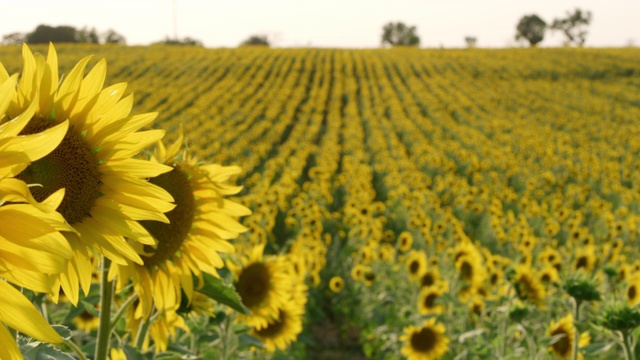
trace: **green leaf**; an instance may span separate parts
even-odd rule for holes
[[[265,345],[257,338],[247,334],[243,334],[238,337],[239,342],[244,346],[242,347],[249,346],[253,346],[259,348],[265,348]]]
[[[198,291],[214,300],[215,300],[222,304],[226,305],[239,312],[245,314],[250,314],[249,310],[243,305],[240,297],[232,286],[224,283],[219,279],[209,274],[205,273],[203,274],[204,280],[204,286],[200,289]]]
[[[600,352],[604,352],[608,351],[612,347],[616,345],[614,342],[599,342],[601,343],[596,343],[585,346],[581,348],[581,351],[586,355],[593,355]]]
[[[63,325],[52,325],[53,329],[64,339],[62,340],[69,340],[71,337],[72,336],[71,331],[69,328]]]
[[[486,332],[486,329],[485,329],[479,328],[481,329],[478,329],[466,332],[460,335],[458,340],[459,340],[460,343],[464,343],[464,341],[470,338],[478,336]]]
[[[20,347],[20,351],[24,357],[24,360],[74,360],[73,357],[55,348],[48,344],[43,343],[35,342]]]

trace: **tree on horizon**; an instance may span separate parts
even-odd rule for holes
[[[518,40],[526,39],[529,43],[531,47],[534,47],[544,39],[544,36],[547,25],[545,21],[535,14],[531,14],[522,17],[518,23],[516,27],[516,34],[515,39]]]
[[[384,25],[381,42],[383,46],[387,44],[393,46],[418,46],[420,43],[420,37],[416,33],[416,26],[408,26],[402,22],[390,22]]]

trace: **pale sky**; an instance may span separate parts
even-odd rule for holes
[[[586,45],[595,47],[640,45],[640,0],[419,0],[269,0],[112,0],[108,1],[86,0],[0,0],[0,36],[13,32],[31,32],[40,24],[54,26],[95,27],[99,33],[111,28],[126,37],[128,45],[144,45],[176,35],[180,38],[188,36],[202,41],[206,47],[234,47],[252,34],[267,34],[275,47],[313,46],[317,47],[366,48],[379,47],[383,24],[391,21],[401,21],[416,26],[421,40],[421,47],[464,47],[464,37],[469,35],[477,37],[479,47],[497,47],[514,46],[515,27],[521,16],[536,13],[548,23],[577,7],[594,13]],[[562,42],[562,36],[548,31],[541,46],[559,46]]]

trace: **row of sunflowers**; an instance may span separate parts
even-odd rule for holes
[[[47,325],[0,317],[10,329],[2,339],[23,351],[54,351],[20,334],[57,345],[61,351],[134,359],[138,356],[216,358],[315,358],[364,356],[377,359],[495,358],[608,358],[637,355],[634,329],[640,324],[640,264],[633,250],[640,231],[639,106],[632,95],[638,86],[637,49],[385,50],[281,49],[214,49],[158,47],[125,48],[60,45],[62,68],[73,70],[60,77],[54,48],[41,48],[47,57],[23,49],[22,69],[14,48],[0,48],[0,57],[10,71],[0,73],[6,110],[0,106],[6,143],[23,144],[2,181],[7,184],[0,212],[20,208],[41,222],[28,227],[45,233],[25,233],[25,220],[6,230],[18,247],[9,252],[1,276],[27,297],[51,324],[66,324],[71,333],[34,333]],[[99,60],[85,76],[90,59],[72,63],[87,53],[104,54],[111,67]],[[33,306],[22,301],[20,313],[36,319]],[[159,113],[129,116],[133,105]],[[126,95],[123,79],[137,96]],[[168,132],[153,130],[152,121]]]

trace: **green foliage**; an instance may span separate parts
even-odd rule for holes
[[[390,22],[383,26],[382,45],[399,46],[418,46],[420,43],[420,39],[416,32],[417,31],[415,26],[408,26],[401,22]]]
[[[46,25],[38,25],[35,30],[26,36],[26,42],[30,44],[45,44],[50,42],[59,43],[74,43],[78,42],[78,37],[76,36],[77,30],[71,26],[60,26],[54,27]]]
[[[7,34],[3,35],[2,40],[1,42],[0,40],[0,45],[19,45],[26,41],[26,34],[18,32],[14,32]]]
[[[203,46],[203,43],[199,40],[189,37],[185,37],[181,39],[176,38],[172,39],[172,38],[167,37],[163,40],[158,42],[153,43],[152,45],[170,45],[193,46]]]
[[[578,46],[582,46],[585,43],[587,34],[586,28],[590,23],[592,19],[592,13],[589,11],[583,11],[577,7],[573,13],[567,12],[566,18],[561,18],[555,19],[550,27],[553,30],[557,30],[562,32],[566,38],[565,43],[567,45],[574,44]]]
[[[24,33],[16,32],[4,35],[0,44],[3,45],[19,45],[25,42],[31,44],[48,44],[49,42],[58,43],[87,43],[98,44],[102,43],[119,44],[125,44],[126,40],[124,36],[111,29],[104,33],[100,34],[93,28],[83,27],[81,30],[71,26],[60,26],[54,27],[47,25],[38,25],[35,30],[29,33]]]
[[[532,47],[536,45],[541,42],[544,38],[545,31],[547,27],[547,23],[537,15],[531,14],[522,17],[517,25],[516,29],[517,31],[515,36],[516,40],[526,39]]]
[[[209,274],[205,273],[203,275],[205,283],[203,287],[198,291],[222,304],[226,305],[239,312],[245,314],[250,314],[249,310],[244,306],[239,296],[233,287],[222,282],[223,281]]]
[[[267,35],[252,35],[241,43],[240,46],[250,46],[254,45],[261,46],[265,46],[269,47],[270,45]]]
[[[477,37],[473,36],[466,36],[464,40],[468,48],[473,48],[476,46],[477,42]]]
[[[623,303],[619,304],[608,305],[604,310],[600,320],[597,322],[602,326],[613,331],[630,332],[640,326],[640,310],[636,307],[631,307],[626,304]]]

